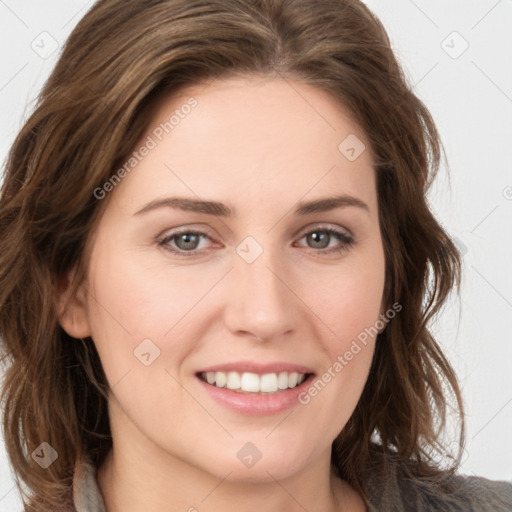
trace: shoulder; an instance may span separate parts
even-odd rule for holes
[[[408,465],[394,461],[379,464],[369,471],[364,488],[369,501],[368,505],[370,512],[384,511],[394,512],[512,512],[512,482],[489,480],[481,477],[442,473],[426,477],[417,477]]]
[[[512,512],[512,482],[498,481],[489,480],[485,478],[475,476],[471,477],[465,476],[457,476],[460,493],[474,505],[474,511],[500,511]]]

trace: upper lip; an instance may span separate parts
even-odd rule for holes
[[[280,362],[258,363],[247,361],[239,361],[217,364],[201,369],[198,373],[219,372],[228,372],[232,371],[241,373],[248,372],[260,375],[271,373],[292,372],[296,372],[302,374],[307,374],[314,373],[312,369],[306,366],[287,362]]]

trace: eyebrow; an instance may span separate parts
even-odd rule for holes
[[[234,217],[237,211],[220,202],[180,197],[170,197],[155,200],[150,202],[134,214],[141,215],[153,210],[165,207],[170,208],[178,209],[220,217]],[[314,213],[331,211],[337,208],[352,207],[356,207],[370,212],[368,205],[358,198],[348,195],[339,195],[306,202],[300,202],[296,208],[294,214],[298,216],[303,216]]]

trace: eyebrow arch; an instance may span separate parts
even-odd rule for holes
[[[299,204],[295,211],[295,214],[300,216],[320,212],[324,212],[343,207],[357,207],[366,210],[369,214],[370,210],[367,204],[358,198],[348,195],[340,195],[316,200],[308,202],[303,202]]]
[[[222,203],[214,201],[201,200],[192,198],[170,197],[152,201],[136,212],[135,215],[140,215],[159,208],[166,207],[221,217],[232,217],[236,215],[235,210]],[[359,199],[349,195],[340,195],[332,197],[323,198],[307,202],[300,202],[294,212],[296,216],[304,216],[309,214],[328,211],[342,207],[357,207],[369,212],[368,205]]]
[[[168,198],[158,199],[147,204],[141,209],[134,214],[137,216],[162,207],[167,207],[211,215],[222,217],[229,217],[234,215],[234,211],[222,203],[213,201],[209,201],[190,198],[172,197]]]

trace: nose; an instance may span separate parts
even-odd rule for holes
[[[241,258],[235,259],[235,265],[229,277],[229,286],[224,313],[226,326],[233,334],[239,336],[254,337],[258,340],[266,342],[281,339],[291,334],[297,329],[300,318],[300,303],[293,292],[293,283],[289,273],[284,270],[282,265],[278,266],[276,260],[266,256],[265,252],[255,262],[248,263]]]

